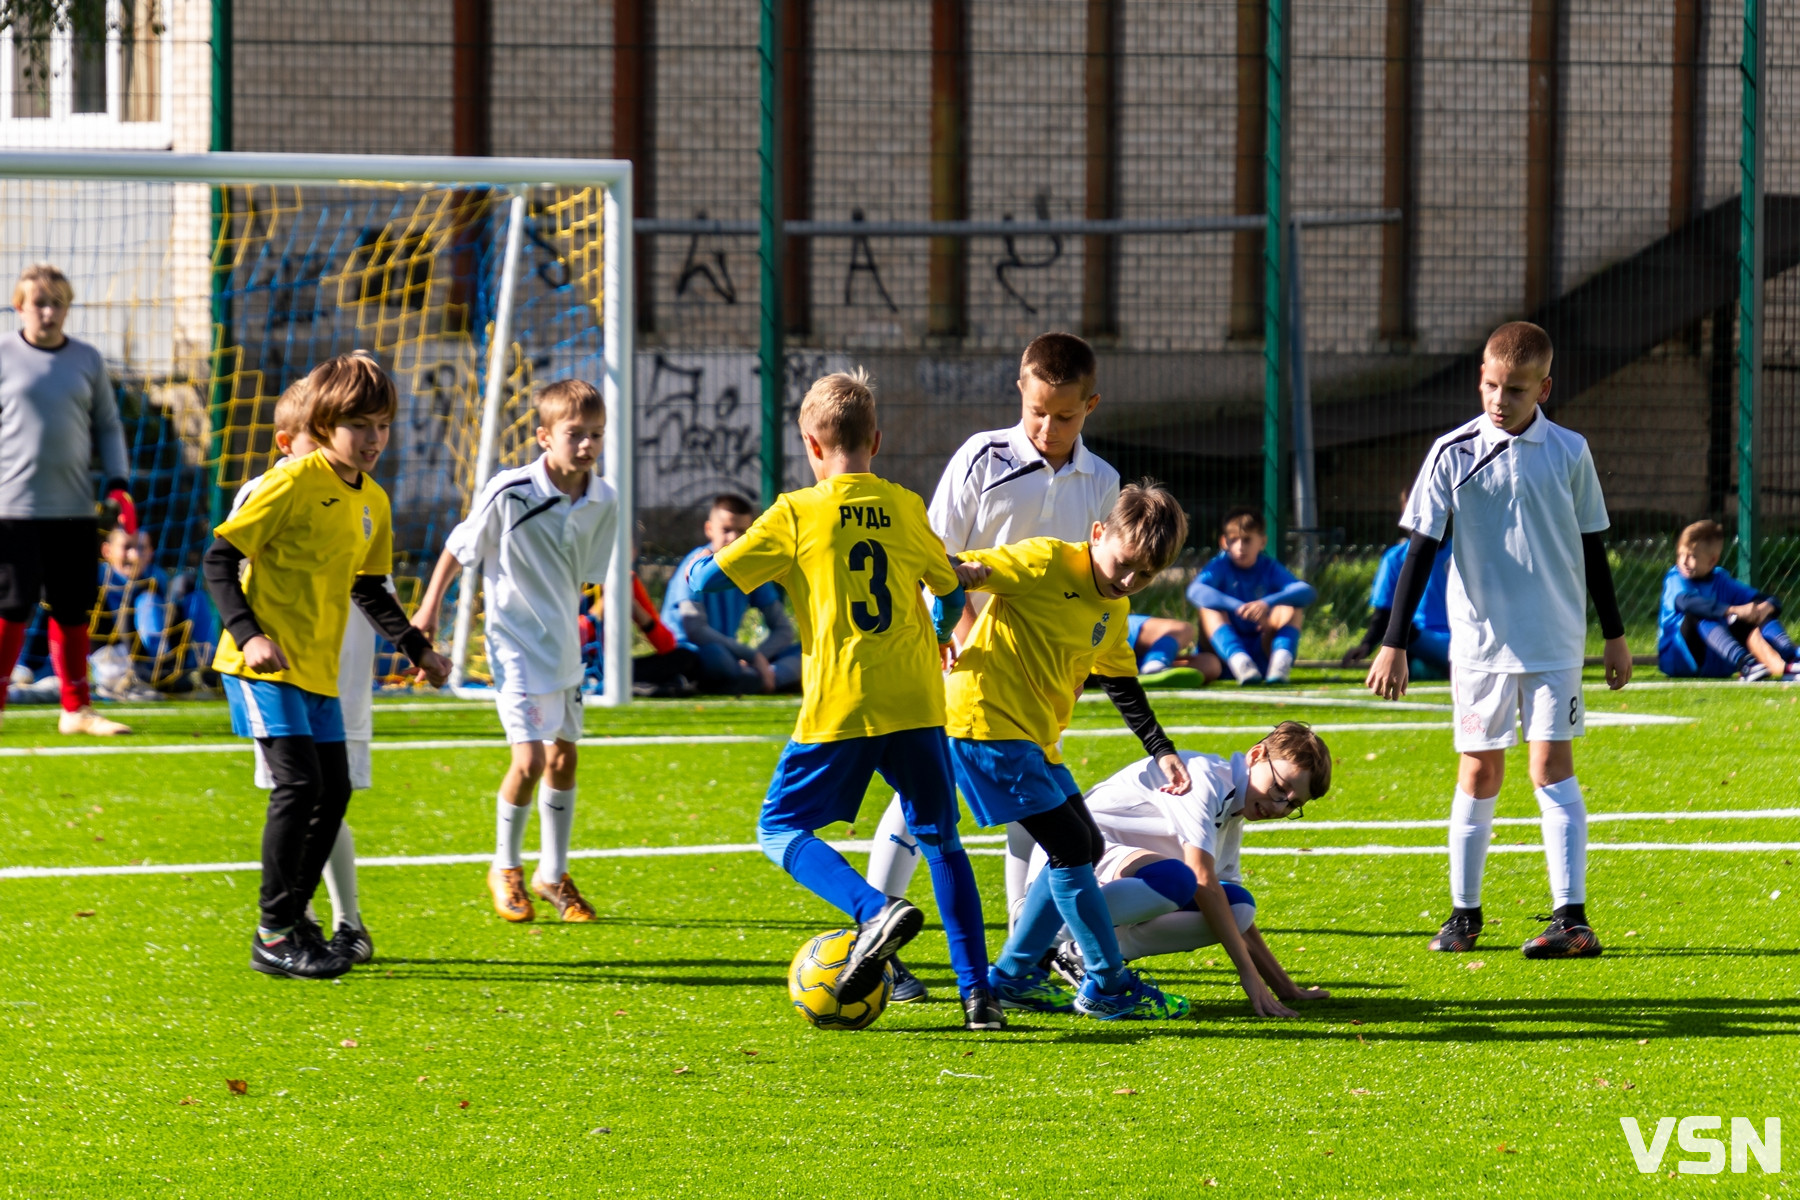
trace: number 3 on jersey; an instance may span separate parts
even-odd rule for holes
[[[886,552],[880,542],[871,539],[855,543],[849,552],[848,566],[851,573],[861,573],[865,568],[869,571],[868,590],[875,609],[872,614],[868,602],[856,601],[850,605],[852,618],[858,628],[866,633],[883,633],[891,627],[893,611],[892,597],[887,585],[888,561]]]

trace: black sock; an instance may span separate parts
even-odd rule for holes
[[[1471,908],[1459,908],[1453,907],[1452,916],[1466,916],[1476,927],[1484,924],[1482,909],[1479,905]]]
[[[1583,903],[1575,903],[1561,906],[1553,909],[1553,917],[1562,920],[1565,924],[1575,926],[1584,926],[1588,924]]]

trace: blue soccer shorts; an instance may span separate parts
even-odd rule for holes
[[[340,743],[346,740],[339,698],[310,692],[291,684],[274,681],[242,679],[224,674],[222,680],[229,707],[233,734],[253,738],[309,737],[316,743]]]
[[[958,818],[947,739],[941,725],[819,744],[789,741],[781,753],[759,817],[758,830],[811,832],[837,822],[853,822],[876,772],[899,796],[909,829],[921,839],[942,839],[948,846],[955,844]]]
[[[1063,764],[1049,762],[1042,748],[1029,740],[982,741],[959,738],[949,740],[957,784],[977,823],[984,827],[1001,826],[1056,809],[1072,797],[1078,797],[1083,793]]]

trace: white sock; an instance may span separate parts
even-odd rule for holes
[[[920,859],[920,850],[917,842],[908,829],[900,799],[896,793],[884,812],[873,837],[866,879],[877,891],[891,897],[905,896]]]
[[[548,782],[540,784],[538,792],[538,804],[542,850],[536,876],[550,885],[559,882],[566,871],[577,788],[559,790],[549,787]]]
[[[1100,888],[1115,926],[1133,925],[1176,910],[1178,905],[1142,879],[1134,877],[1126,877],[1109,882]]]
[[[496,848],[493,866],[500,869],[517,868],[522,865],[522,848],[525,829],[530,813],[530,805],[514,805],[501,793],[497,798],[497,827]]]
[[[1478,800],[1459,788],[1455,792],[1449,827],[1450,888],[1453,906],[1460,908],[1480,907],[1484,865],[1491,839],[1497,796]]]
[[[1231,655],[1227,662],[1227,666],[1236,680],[1241,683],[1255,682],[1263,678],[1251,656],[1246,652],[1240,651]]]
[[[1294,663],[1294,656],[1292,652],[1284,647],[1273,649],[1270,656],[1270,662],[1267,678],[1271,681],[1285,681],[1290,674]]]
[[[358,892],[354,838],[348,823],[340,823],[336,841],[323,870],[323,880],[327,889],[334,916],[334,926],[347,924],[362,929]]]
[[[1005,880],[1009,917],[1009,932],[1029,888],[1031,855],[1036,843],[1022,825],[1010,822],[1006,827],[1007,840],[1005,864]]]
[[[1585,903],[1585,888],[1587,837],[1587,816],[1580,786],[1574,776],[1557,783],[1535,789],[1534,793],[1540,806],[1542,833],[1554,906]]]

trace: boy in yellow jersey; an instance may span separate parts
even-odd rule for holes
[[[1042,962],[1066,924],[1088,971],[1072,1001],[1074,1011],[1103,1019],[1170,1019],[1187,1014],[1187,1000],[1160,991],[1125,967],[1095,872],[1105,842],[1060,754],[1059,742],[1086,679],[1095,674],[1168,781],[1163,790],[1182,795],[1192,786],[1187,770],[1152,713],[1137,678],[1127,597],[1143,589],[1173,560],[1186,539],[1186,516],[1167,490],[1148,480],[1124,487],[1106,519],[1093,525],[1091,542],[1073,544],[1046,537],[962,554],[964,582],[995,597],[978,620],[949,679],[947,728],[958,786],[980,826],[1019,822],[1045,852],[1050,865],[1032,882],[1005,948],[989,974],[990,987],[1003,1006],[1065,1012],[1072,1006],[1069,993],[1050,983]]]
[[[252,497],[218,528],[203,563],[204,577],[224,628],[213,666],[223,676],[235,734],[256,738],[274,781],[263,837],[263,875],[251,966],[262,973],[299,978],[334,978],[350,969],[351,961],[329,947],[304,915],[333,846],[352,790],[338,690],[340,644],[353,601],[435,683],[447,676],[449,665],[411,625],[384,582],[391,568],[391,527],[387,496],[368,474],[385,447],[398,404],[393,382],[372,359],[353,354],[328,360],[306,377],[311,403],[307,425],[320,449],[272,468]]]
[[[970,1029],[1002,1029],[1005,1017],[989,992],[981,905],[970,863],[957,835],[958,814],[944,729],[944,687],[939,656],[963,610],[963,590],[919,496],[869,472],[880,442],[873,391],[861,370],[816,380],[803,400],[798,421],[817,486],[783,494],[732,544],[691,564],[689,578],[695,594],[781,583],[792,597],[803,656],[803,702],[795,730],[779,760],[759,817],[758,840],[766,855],[808,888],[857,920],[859,932],[837,985],[841,1001],[858,1001],[879,986],[886,961],[921,931],[924,913],[903,898],[890,898],[873,887],[814,830],[854,818],[875,771],[897,791],[928,863]],[[921,583],[940,599],[934,621],[919,590]]]

